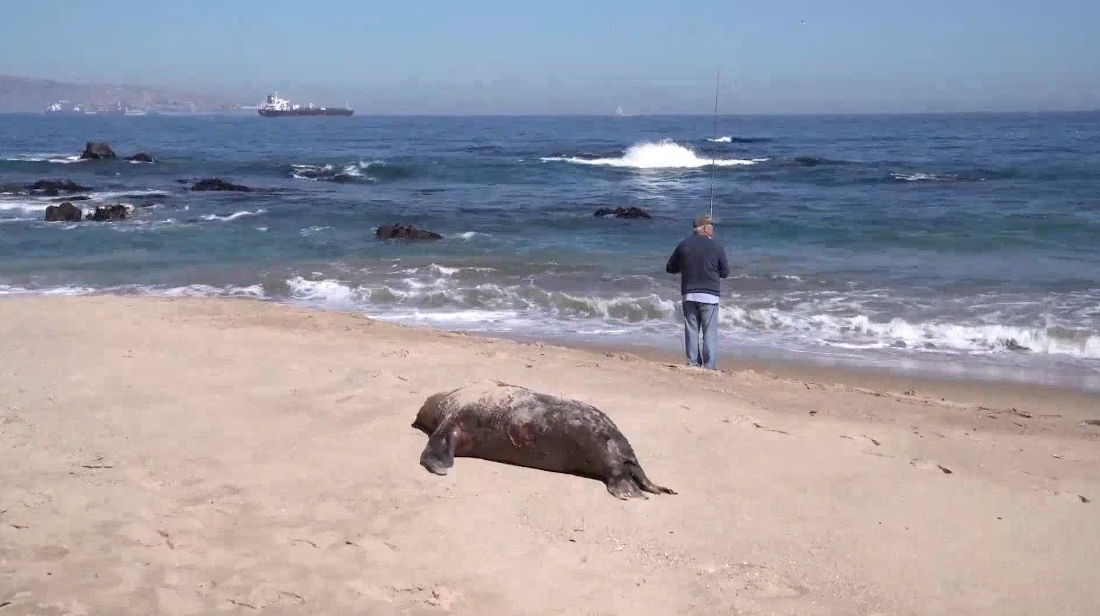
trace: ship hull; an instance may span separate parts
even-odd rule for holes
[[[333,109],[325,108],[303,108],[305,109],[287,110],[282,110],[262,109],[258,110],[259,115],[265,117],[306,117],[329,116],[349,116],[353,115],[353,110],[344,108],[337,108]]]

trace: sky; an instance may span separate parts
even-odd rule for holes
[[[880,113],[942,111],[1022,111],[1100,109],[1100,0],[858,0],[684,1],[631,0],[477,1],[253,0],[125,2],[110,0],[1,0],[0,5],[0,74],[82,82],[121,83],[225,94],[243,102],[258,102],[272,90],[301,103],[352,104],[358,113],[459,114],[608,114],[620,105],[626,113],[712,113],[716,72],[721,72],[720,113]]]

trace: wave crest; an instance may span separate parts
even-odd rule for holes
[[[378,182],[402,178],[410,175],[410,171],[405,167],[398,165],[389,165],[383,160],[364,161],[360,160],[352,163],[302,164],[291,165],[290,178],[337,183]]]
[[[720,166],[748,166],[767,161],[767,158],[751,159],[707,158],[700,157],[693,149],[676,143],[670,139],[657,142],[644,142],[633,145],[626,150],[621,157],[589,158],[580,156],[558,157],[541,157],[542,162],[565,162],[577,164],[643,169],[660,169],[697,168],[711,165]]]
[[[244,217],[257,216],[266,213],[266,209],[261,208],[254,211],[246,210],[238,211],[231,214],[222,216],[215,214],[207,214],[200,217],[201,220],[208,221],[220,221],[224,222],[231,221]]]

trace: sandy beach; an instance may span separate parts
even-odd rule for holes
[[[0,305],[0,616],[127,614],[551,614],[1050,615],[1096,614],[1100,601],[1100,397],[1069,391],[1032,387],[922,381],[809,370],[785,373],[761,367],[710,373],[633,355],[403,328],[344,313],[317,312],[250,300],[203,300],[107,297],[6,297]],[[598,481],[464,458],[443,478],[417,464],[427,437],[409,425],[426,396],[478,379],[497,379],[592,403],[610,415],[632,444],[650,478],[679,494],[619,502]]]

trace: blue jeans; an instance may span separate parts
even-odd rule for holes
[[[683,311],[685,319],[685,346],[688,366],[701,366],[712,370],[716,369],[715,364],[717,345],[717,333],[719,305],[688,301],[683,301]],[[700,333],[702,338],[700,346]]]

